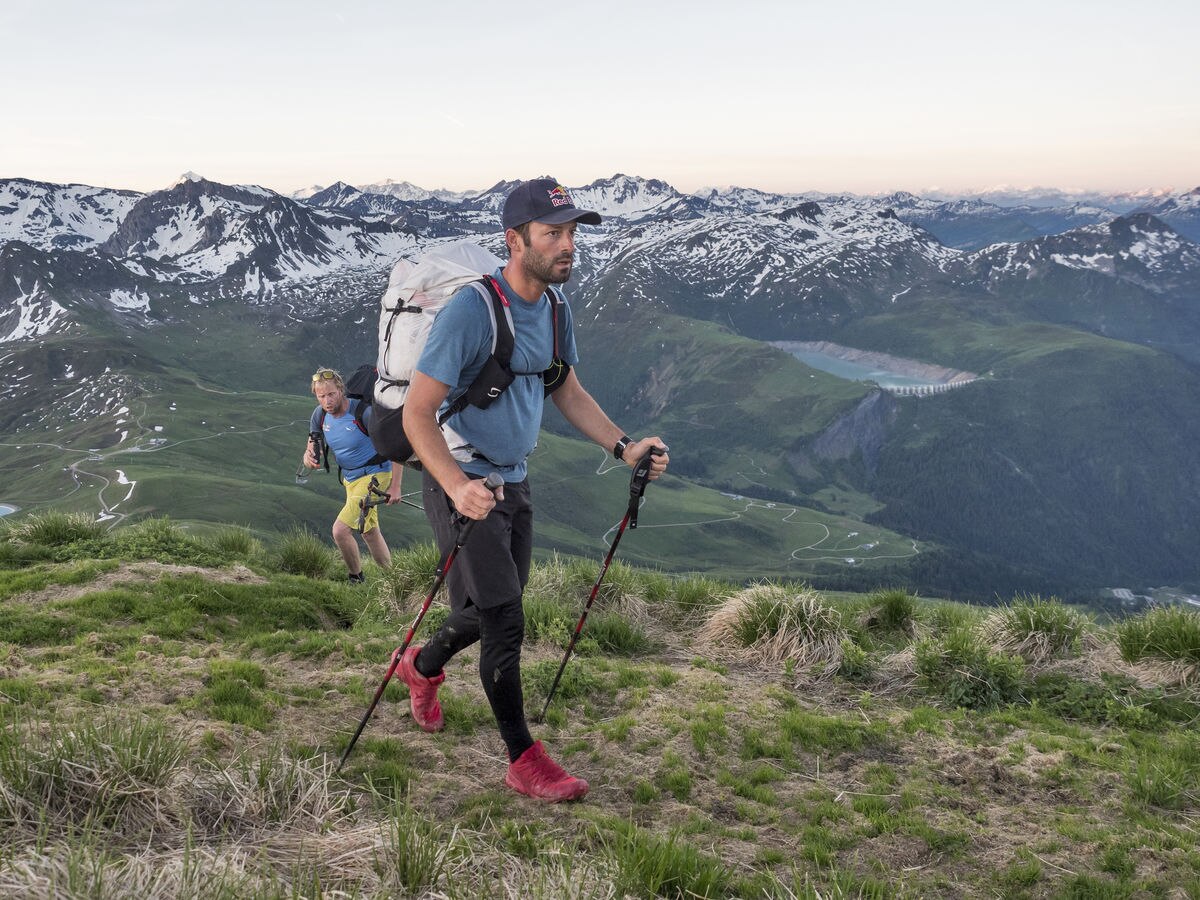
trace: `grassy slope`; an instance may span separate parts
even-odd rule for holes
[[[1013,322],[1001,316],[985,323],[935,299],[911,314],[866,319],[845,329],[846,342],[909,356],[928,345],[941,361],[988,375],[986,379],[965,389],[904,405],[873,487],[887,508],[871,520],[930,539],[953,543],[1025,565],[1051,583],[1098,586],[1122,578],[1167,581],[1186,579],[1195,573],[1189,547],[1200,541],[1196,523],[1200,496],[1184,484],[1200,433],[1189,411],[1200,388],[1196,374],[1165,353],[1056,326]],[[1043,589],[1046,582],[1032,582],[1026,589]]]
[[[857,624],[853,637],[880,669],[815,683],[789,667],[731,655],[697,635],[699,616],[732,587],[678,584],[623,567],[614,573],[584,637],[611,633],[601,616],[617,609],[653,642],[647,650],[583,642],[546,725],[534,728],[556,757],[593,784],[586,802],[548,809],[502,788],[503,763],[469,650],[454,661],[442,692],[449,726],[441,735],[421,734],[407,719],[404,687],[393,684],[341,777],[329,768],[362,713],[411,610],[391,599],[429,583],[427,552],[405,555],[388,579],[372,569],[367,589],[279,574],[260,556],[251,556],[254,570],[200,570],[168,565],[214,552],[176,535],[120,529],[130,554],[155,553],[165,562],[30,560],[30,550],[6,544],[0,580],[0,786],[0,887],[93,896],[179,896],[181,883],[205,896],[431,895],[435,896],[992,897],[1197,896],[1200,868],[1194,837],[1200,801],[1200,745],[1178,716],[1195,718],[1196,705],[1068,675],[1010,705],[972,712],[942,705],[940,684],[924,685],[883,662],[911,643],[906,635]],[[528,708],[539,708],[593,567],[561,562],[535,570],[525,670]],[[914,611],[921,628],[934,636],[979,618],[970,608],[928,602]],[[863,597],[830,597],[850,622],[867,622]],[[27,782],[31,759],[45,775]]]
[[[214,363],[199,365],[206,377],[201,383],[186,369],[161,366],[121,426],[74,423],[60,431],[25,432],[7,443],[11,451],[0,458],[0,470],[10,474],[4,500],[26,509],[58,508],[96,511],[98,495],[117,513],[136,519],[151,514],[198,525],[234,521],[265,535],[301,526],[324,535],[342,500],[334,475],[315,474],[304,487],[293,483],[312,406],[303,396],[246,390]],[[747,342],[701,324],[695,328],[726,349],[719,367],[702,363],[717,357],[688,345],[679,354],[680,366],[663,383],[663,391],[707,391],[715,407],[704,421],[678,421],[668,411],[661,416],[661,431],[673,445],[673,475],[651,489],[639,531],[622,542],[621,557],[673,571],[715,573],[738,580],[769,576],[810,577],[847,568],[876,569],[913,556],[912,542],[886,529],[865,525],[857,514],[831,515],[823,511],[725,496],[694,482],[696,470],[713,470],[718,482],[744,489],[760,483],[777,488],[787,483],[783,457],[716,447],[711,442],[710,425],[769,408],[758,399],[730,393],[728,365],[762,366],[762,390],[791,391],[786,385],[768,388],[784,370],[797,395],[779,428],[789,436],[814,430],[832,402],[824,396],[854,398],[862,388],[822,375],[818,386],[786,356],[760,344],[756,361],[739,359]],[[600,450],[581,441],[547,433],[530,463],[537,497],[539,551],[602,555],[606,548],[605,534],[623,515],[628,496],[627,471],[616,470]],[[414,509],[384,510],[384,532],[396,546],[427,538],[428,526]],[[408,473],[406,489],[419,490],[420,475]],[[78,463],[78,484],[63,466]],[[119,431],[129,431],[126,441],[116,446]],[[185,356],[194,350],[191,346],[170,351]],[[121,480],[137,482],[130,498],[128,485]]]

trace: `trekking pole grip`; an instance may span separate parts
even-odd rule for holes
[[[459,528],[459,534],[455,545],[460,548],[465,544],[476,523],[481,520],[466,518],[461,524]],[[487,475],[483,482],[484,486],[494,493],[504,485],[503,477],[497,472],[493,471]]]
[[[638,523],[638,510],[647,485],[649,481],[653,457],[668,452],[666,447],[652,446],[638,461],[631,476],[630,487],[630,499],[627,514],[629,527],[636,530]]]

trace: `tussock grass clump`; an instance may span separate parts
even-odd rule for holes
[[[307,529],[293,529],[282,537],[277,547],[278,567],[282,572],[318,579],[326,577],[333,563],[331,550]]]
[[[94,519],[91,515],[80,512],[50,511],[31,515],[22,521],[7,528],[5,535],[8,539],[48,547],[59,547],[80,541],[102,539],[106,532],[105,524]]]
[[[396,809],[386,834],[384,852],[376,856],[376,866],[382,876],[382,885],[397,896],[423,896],[437,887],[447,870],[448,863],[461,852],[456,846],[456,832],[446,833],[428,820],[403,807]]]
[[[691,576],[674,581],[666,600],[676,608],[685,621],[699,620],[708,615],[733,595],[737,589],[733,584],[716,580],[702,576]]]
[[[225,526],[210,536],[209,541],[217,552],[231,559],[248,560],[261,556],[263,552],[263,543],[255,537],[248,528],[240,526]]]
[[[843,643],[848,638],[840,611],[827,604],[819,593],[807,587],[796,588],[770,584],[761,584],[743,590],[722,604],[699,630],[698,639],[719,650],[729,650],[767,662],[788,662],[819,677],[828,677],[836,673],[842,663]]]
[[[980,621],[981,615],[977,608],[962,603],[927,601],[923,609],[922,623],[933,634],[944,634],[958,629],[972,627]]]
[[[1018,655],[1030,664],[1041,664],[1078,655],[1090,623],[1085,615],[1068,607],[1055,597],[1044,599],[1037,595],[1019,595],[1010,605],[988,615],[978,628],[981,638],[998,652]]]
[[[1154,680],[1161,684],[1195,684],[1200,682],[1200,614],[1178,607],[1159,607],[1151,610],[1142,616],[1127,619],[1115,628],[1115,640],[1122,658],[1142,670],[1153,669],[1157,676]]]
[[[397,600],[412,596],[418,601],[424,598],[434,581],[441,557],[437,547],[433,542],[424,542],[393,553],[391,566],[380,574],[380,581],[388,587]]]
[[[899,588],[875,591],[867,597],[868,608],[863,623],[869,629],[878,629],[901,632],[910,636],[915,635],[917,619],[917,598],[907,591]]]
[[[571,619],[572,626],[586,603],[600,573],[600,563],[587,560],[556,556],[533,567],[525,591],[526,602],[531,600],[576,610]],[[609,567],[599,588],[593,606],[593,610],[603,610],[617,614],[634,623],[645,624],[651,620],[646,599],[645,585],[637,571],[615,560]]]
[[[358,622],[369,620],[392,623],[409,621],[420,608],[435,580],[441,557],[436,545],[431,542],[423,542],[393,553],[391,566],[377,570],[369,580],[371,602],[365,605]]]
[[[252,836],[266,825],[320,831],[352,814],[356,804],[347,788],[333,789],[333,760],[298,759],[288,755],[276,745],[267,748],[261,756],[240,755],[227,765],[207,765],[186,783],[184,795],[194,833],[231,838]]]
[[[52,721],[42,724],[5,716],[0,726],[0,818],[7,826],[37,833],[75,833],[81,828],[99,828],[124,837],[136,837],[176,826],[178,817],[166,791],[182,770],[187,744],[151,718],[105,716],[73,723]]]
[[[949,632],[944,637],[924,639],[914,649],[915,669],[928,691],[953,706],[968,708],[986,708],[1017,700],[1024,675],[1024,663],[1020,658],[992,652],[976,632],[964,628]]]

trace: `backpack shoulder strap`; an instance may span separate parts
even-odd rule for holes
[[[510,363],[515,344],[515,329],[508,301],[494,277],[488,275],[471,283],[471,287],[475,289],[484,300],[492,326],[492,355],[506,368]]]
[[[354,401],[351,407],[351,411],[354,423],[363,434],[370,436],[365,422],[365,410],[368,404],[367,400],[364,398]]]
[[[548,285],[547,290],[550,296],[553,334],[553,356],[555,360],[560,359],[560,337],[565,335],[566,321],[566,315],[559,315],[566,303],[565,299],[560,289],[552,285]]]

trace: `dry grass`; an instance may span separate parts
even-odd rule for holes
[[[827,604],[819,593],[808,588],[791,589],[776,585],[760,584],[743,590],[719,606],[697,632],[696,639],[719,655],[729,655],[765,663],[787,663],[817,678],[833,677],[841,664],[843,655],[842,643],[847,637],[840,612]]]
[[[537,598],[561,603],[571,610],[581,613],[600,574],[600,564],[577,560],[569,561],[556,556],[551,560],[533,567],[525,592],[526,598]],[[598,590],[592,610],[602,610],[618,615],[634,625],[643,628],[652,627],[656,621],[656,613],[652,612],[642,591],[641,580],[617,561],[610,565]]]
[[[902,650],[888,654],[880,660],[874,672],[873,687],[883,693],[908,693],[915,690],[920,677],[917,671],[914,646],[908,646]]]

